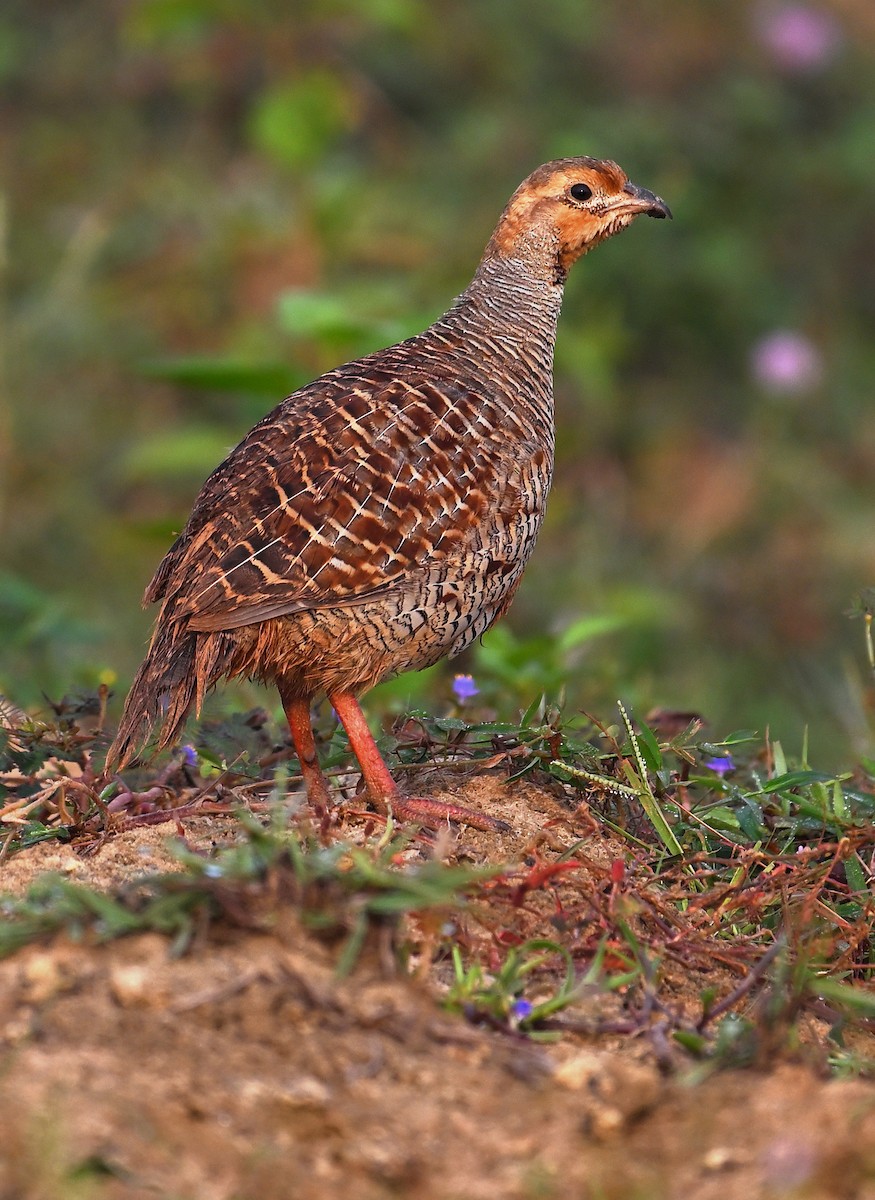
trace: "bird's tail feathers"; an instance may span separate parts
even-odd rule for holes
[[[106,771],[121,770],[148,742],[156,725],[161,727],[154,749],[161,750],[177,740],[192,708],[199,712],[204,696],[222,673],[222,661],[227,655],[226,638],[222,635],[191,632],[181,621],[159,619],[150,648],[136,675],[126,700],[118,730],[106,757]]]

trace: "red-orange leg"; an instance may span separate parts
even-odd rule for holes
[[[394,816],[435,827],[451,819],[485,831],[509,831],[510,827],[505,823],[463,807],[425,797],[402,797],[378,749],[359,704],[352,692],[337,692],[329,695],[329,699],[348,736],[351,747],[359,763],[370,799],[384,814],[391,809]]]
[[[330,795],[327,783],[319,765],[315,739],[313,734],[309,701],[302,699],[296,699],[283,704],[292,739],[301,767],[302,774],[309,801],[318,816],[323,817],[330,804]]]

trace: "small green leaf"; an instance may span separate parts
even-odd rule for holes
[[[759,817],[753,807],[744,806],[737,810],[738,827],[751,842],[758,842],[763,836],[765,831],[761,813]]]
[[[875,759],[867,757],[862,757],[860,761],[863,768],[871,778],[875,778]]]
[[[835,776],[808,770],[797,770],[793,771],[785,771],[771,779],[761,787],[760,791],[767,794],[790,790],[817,782],[832,782]]]
[[[49,840],[70,841],[70,832],[65,826],[57,826],[49,827],[38,821],[30,821],[19,833],[17,841],[18,846],[23,849]]]
[[[640,723],[637,732],[638,739],[647,765],[652,771],[657,772],[663,768],[663,757],[656,737],[646,724]]]
[[[821,998],[842,1007],[853,1011],[868,1018],[875,1018],[875,993],[858,986],[845,983],[834,979],[823,977],[815,977],[810,980],[808,986],[810,991]]]
[[[836,779],[833,786],[832,801],[832,808],[835,815],[842,821],[847,821],[849,817],[849,813],[840,781]]]
[[[625,617],[618,614],[596,614],[579,618],[567,627],[559,636],[557,643],[560,653],[565,653],[589,641],[624,628],[628,625],[628,621]]]
[[[786,759],[781,742],[776,740],[772,744],[772,752],[775,775],[780,776],[787,774],[788,770]]]
[[[353,338],[371,330],[374,324],[372,319],[360,316],[351,310],[348,302],[337,296],[305,289],[288,289],[281,293],[276,306],[277,317],[283,329],[298,337],[321,339]]]
[[[844,861],[845,875],[852,892],[861,896],[868,896],[870,891],[869,879],[862,865],[856,856],[852,855]]]
[[[444,718],[435,718],[433,724],[436,729],[442,732],[464,732],[468,730],[469,726],[464,720],[457,718],[446,717]]]
[[[228,358],[197,356],[181,356],[150,360],[140,364],[140,370],[145,375],[197,388],[224,391],[257,393],[280,397],[289,394],[306,381],[302,374],[282,363],[272,362],[257,363]]]
[[[705,1054],[708,1048],[708,1039],[703,1035],[690,1030],[679,1029],[674,1031],[672,1035],[674,1040],[685,1049],[696,1056],[701,1056]]]
[[[707,754],[719,754],[720,750],[726,747],[757,740],[759,734],[755,731],[747,730],[740,730],[732,733],[722,740],[718,742],[705,742],[701,743],[700,747],[703,752]]]
[[[233,444],[233,438],[224,429],[203,425],[190,425],[139,438],[119,460],[118,471],[125,482],[136,482],[143,479],[160,481],[180,477],[203,477],[225,458]]]
[[[732,810],[723,806],[708,809],[705,815],[705,819],[708,824],[718,828],[737,830],[741,827],[739,816]]]
[[[273,85],[260,95],[251,114],[250,133],[256,146],[281,166],[296,168],[311,165],[324,155],[343,133],[354,125],[355,117],[354,108],[344,82],[339,74],[320,69],[314,69],[298,74],[294,80]]]

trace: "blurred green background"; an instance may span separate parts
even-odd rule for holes
[[[577,266],[568,288],[557,348],[558,472],[547,524],[510,618],[462,663],[393,684],[383,702],[447,706],[453,670],[473,671],[485,701],[506,708],[528,702],[542,685],[597,713],[621,694],[644,712],[653,705],[702,711],[715,727],[767,727],[797,747],[806,722],[821,757],[872,750],[871,700],[861,625],[847,619],[856,592],[875,581],[875,338],[875,8],[870,0],[801,4],[708,0],[543,0],[126,0],[11,0],[0,19],[4,185],[3,390],[0,406],[0,690],[23,705],[107,678],[122,692],[141,656],[151,617],[139,609],[140,594],[207,474],[261,414],[314,373],[424,327],[466,284],[500,210],[516,183],[544,159],[578,153],[616,158],[634,180],[667,197],[674,223],[640,222]]]

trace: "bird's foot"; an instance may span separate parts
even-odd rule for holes
[[[512,827],[506,822],[466,807],[428,797],[409,797],[393,794],[379,799],[371,798],[383,812],[389,810],[395,818],[410,821],[436,829],[450,821],[465,825],[486,832],[507,833],[512,832]]]
[[[409,797],[401,795],[397,785],[383,759],[371,733],[357,700],[351,692],[338,691],[329,694],[329,699],[347,733],[351,747],[362,769],[362,776],[369,798],[382,813],[437,829],[451,820],[487,832],[512,832],[511,827],[505,822],[467,808],[428,797]]]

